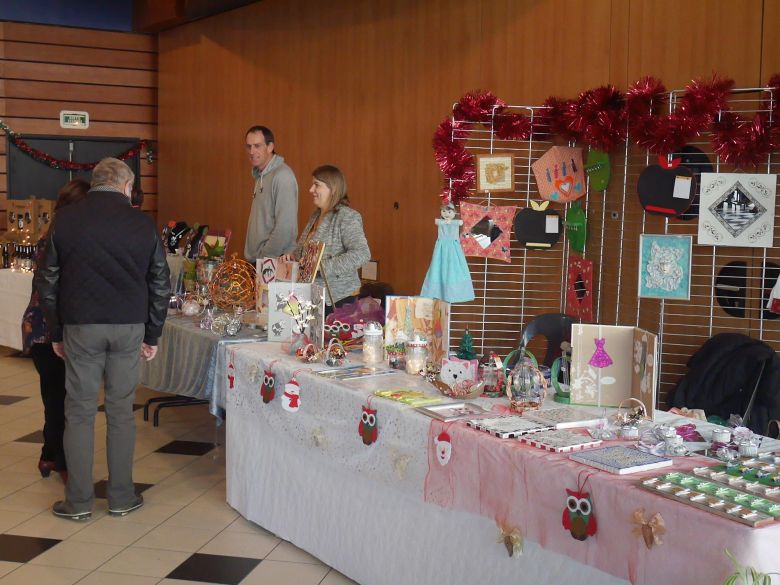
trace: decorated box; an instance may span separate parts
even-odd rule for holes
[[[415,333],[423,335],[428,343],[428,360],[438,364],[447,356],[449,345],[450,304],[444,301],[422,297],[404,296],[388,296],[386,301],[385,344],[389,346],[412,339]]]
[[[635,327],[591,324],[574,324],[572,330],[571,403],[604,407],[617,407],[632,397],[641,401],[649,417],[653,417],[658,374],[657,335]]]
[[[268,341],[289,342],[294,334],[304,333],[317,348],[322,348],[324,344],[324,289],[316,284],[308,284],[281,282],[277,280],[268,284]],[[312,318],[307,321],[302,332],[296,321],[297,316],[300,321],[301,310],[309,305],[313,305],[307,310]]]

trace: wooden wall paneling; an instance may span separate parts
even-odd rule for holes
[[[754,87],[759,81],[762,51],[761,40],[763,0],[688,0],[682,3],[675,0],[630,0],[630,10],[628,60],[628,76],[630,82],[648,74],[660,77],[668,89],[682,88],[694,78],[708,78],[713,72],[735,79],[738,87]]]
[[[65,82],[86,83],[102,85],[109,85],[143,87],[153,88],[157,86],[156,71],[122,69],[118,68],[83,66],[5,60],[0,63],[0,76],[9,79],[36,80],[44,79],[54,82]]]
[[[238,250],[242,245],[252,183],[242,144],[244,130],[253,123],[265,123],[276,131],[278,148],[298,175],[301,197],[299,218],[302,225],[312,209],[308,191],[311,168],[328,161],[343,167],[357,208],[362,212],[374,257],[380,261],[380,278],[392,282],[400,292],[416,294],[426,271],[434,241],[440,177],[430,150],[431,134],[459,97],[471,89],[489,89],[512,104],[538,104],[551,94],[572,98],[583,89],[610,82],[621,88],[646,74],[658,75],[670,89],[716,72],[735,78],[739,86],[753,85],[780,67],[767,65],[776,57],[766,23],[777,17],[775,4],[758,0],[692,0],[682,4],[668,0],[515,2],[511,0],[433,0],[423,3],[406,0],[380,0],[358,4],[337,0],[326,5],[310,0],[264,2],[160,33],[160,152],[167,164],[160,168],[161,220],[178,215],[189,220],[231,224]],[[665,233],[665,219],[643,215],[636,193],[638,174],[652,160],[633,147],[626,165],[621,150],[613,153],[613,178],[607,195],[591,194],[588,202],[589,242],[586,256],[593,261],[602,285],[599,298],[604,323],[635,324],[657,332],[661,301],[636,298],[638,233]],[[504,343],[517,331],[516,306],[496,306],[496,315],[515,326],[495,333],[495,343]],[[668,344],[691,350],[699,339],[679,337]],[[462,318],[478,325],[483,317],[465,304]],[[694,278],[694,294],[704,296],[709,285]],[[720,314],[713,322],[717,328],[735,326]],[[693,307],[666,305],[670,315]],[[561,14],[570,24],[560,36]],[[481,275],[474,275],[475,288],[481,287]]]
[[[145,124],[114,122],[94,122],[90,119],[89,129],[81,130],[76,134],[73,129],[64,129],[59,126],[59,110],[57,119],[7,117],[3,120],[17,132],[23,135],[32,135],[39,134],[46,135],[112,137],[135,137],[156,140],[156,124]],[[64,105],[62,109],[68,109]]]
[[[568,0],[549,0],[542,2],[517,2],[513,0],[494,0],[484,2],[480,26],[482,30],[481,58],[483,87],[492,89],[501,97],[514,104],[539,105],[550,95],[573,97],[584,89],[607,83],[610,79],[610,26],[611,0],[594,0],[587,2],[572,2]]]
[[[0,23],[0,115],[9,126],[22,135],[40,134],[66,136],[103,137],[122,137],[133,136],[154,141],[157,137],[157,38],[152,36],[4,22]],[[141,185],[145,192],[144,210],[154,216],[157,209],[157,166],[141,162]],[[63,109],[84,110],[90,112],[90,127],[84,131],[65,130],[59,127],[59,111]],[[4,137],[0,144],[0,210],[5,211],[7,192],[7,160],[5,156],[6,143]]]
[[[69,109],[88,111],[90,116],[90,125],[94,122],[113,122],[136,123],[156,125],[157,119],[157,110],[155,105],[132,105],[69,101],[68,105]],[[4,105],[0,105],[0,111],[4,117],[58,119],[59,113],[62,108],[61,102],[42,99],[11,98],[3,100]]]
[[[252,185],[249,166],[244,151],[244,131],[257,122],[255,111],[264,109],[264,97],[274,91],[266,84],[255,84],[248,58],[251,46],[261,42],[244,29],[248,25],[231,13],[216,18],[206,33],[198,27],[183,26],[160,35],[160,86],[159,99],[160,125],[160,157],[167,162],[164,166],[179,171],[159,174],[159,190],[167,195],[160,200],[158,223],[172,219],[182,219],[190,222],[208,223],[213,227],[234,229],[231,248],[239,253],[243,251],[243,233],[250,204]],[[191,92],[198,96],[197,100],[192,98]],[[242,219],[235,222],[234,215]]]
[[[83,65],[156,71],[157,67],[157,58],[156,51],[145,52],[126,50],[115,50],[104,48],[69,46],[64,51],[62,45],[50,44],[46,41],[36,43],[28,41],[22,42],[6,40],[4,44],[2,57],[9,60],[27,61],[73,65]]]
[[[631,2],[623,0],[611,0],[611,7],[609,15],[610,25],[609,63],[609,82],[621,89],[625,89],[632,80],[628,77],[628,68],[629,28]]]
[[[152,87],[128,87],[100,85],[77,84],[58,82],[23,80],[5,80],[3,84],[5,91],[4,95],[18,98],[39,99],[45,97],[55,97],[59,100],[66,101],[111,104],[138,104],[153,105],[157,103],[157,90]]]
[[[760,79],[761,85],[766,84],[772,75],[780,73],[780,39],[776,33],[777,28],[780,23],[780,3],[770,0],[763,3],[763,25]]]
[[[221,211],[202,205],[204,187],[214,181],[208,178],[188,189],[189,178],[161,177],[163,190],[170,181],[175,195],[162,204],[161,217],[176,212],[200,217],[221,213],[234,226],[237,247],[241,247],[250,204],[251,180],[242,145],[245,129],[253,123],[264,123],[276,132],[278,148],[299,177],[301,227],[313,209],[308,191],[312,168],[329,161],[344,169],[356,207],[364,215],[368,240],[380,262],[380,278],[390,280],[400,292],[418,292],[433,246],[440,180],[429,146],[433,130],[448,111],[448,105],[463,87],[476,83],[476,67],[463,74],[460,57],[472,54],[463,44],[477,37],[473,28],[478,4],[443,0],[433,3],[442,11],[438,13],[409,0],[362,3],[357,11],[350,2],[334,2],[326,8],[312,2],[262,3],[161,33],[161,132],[163,156],[190,131],[192,111],[208,103],[208,109],[221,112],[218,121],[222,127],[212,135],[206,128],[175,159],[193,157],[191,163],[178,168],[203,168],[210,157],[223,170],[218,179],[223,189],[237,197],[234,205]],[[221,52],[218,70],[212,72],[202,48],[208,42]],[[201,87],[206,74],[218,86],[236,87],[236,91],[211,93]],[[458,16],[456,35],[439,18],[450,10]],[[201,100],[193,100],[189,89],[173,92],[174,80],[181,83],[178,88],[198,88]],[[210,141],[221,134],[230,146],[220,151]],[[409,261],[420,254],[421,242],[425,242],[425,260]],[[201,67],[191,67],[196,55]]]
[[[155,36],[138,34],[69,27],[59,27],[55,26],[12,22],[0,22],[0,39],[14,41],[60,45],[65,46],[101,48],[113,50],[123,50],[153,53],[157,52],[157,40]]]

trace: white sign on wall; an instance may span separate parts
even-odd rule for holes
[[[62,128],[77,129],[87,129],[89,126],[89,116],[88,112],[82,111],[70,111],[64,110],[60,112],[60,125]]]

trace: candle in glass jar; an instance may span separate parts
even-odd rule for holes
[[[365,325],[364,330],[363,342],[362,346],[363,358],[365,364],[378,364],[383,362],[384,358],[384,338],[382,326],[376,322],[370,322]]]
[[[425,370],[427,358],[427,343],[426,339],[418,334],[415,334],[413,338],[406,343],[406,373],[416,375]]]

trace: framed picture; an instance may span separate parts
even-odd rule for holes
[[[773,247],[776,184],[778,176],[771,174],[718,173],[702,173],[700,177],[700,202],[699,207],[698,244],[720,246],[760,247],[769,248]]]
[[[640,240],[638,297],[643,298],[652,298],[678,300],[690,300],[691,274],[692,236],[672,235],[659,235],[641,234]]]
[[[492,154],[488,155],[477,155],[477,192],[510,192],[514,191],[514,162],[512,154]]]
[[[310,240],[304,244],[299,263],[299,272],[298,274],[299,282],[306,283],[313,283],[320,265],[325,245],[323,242],[315,241]]]

